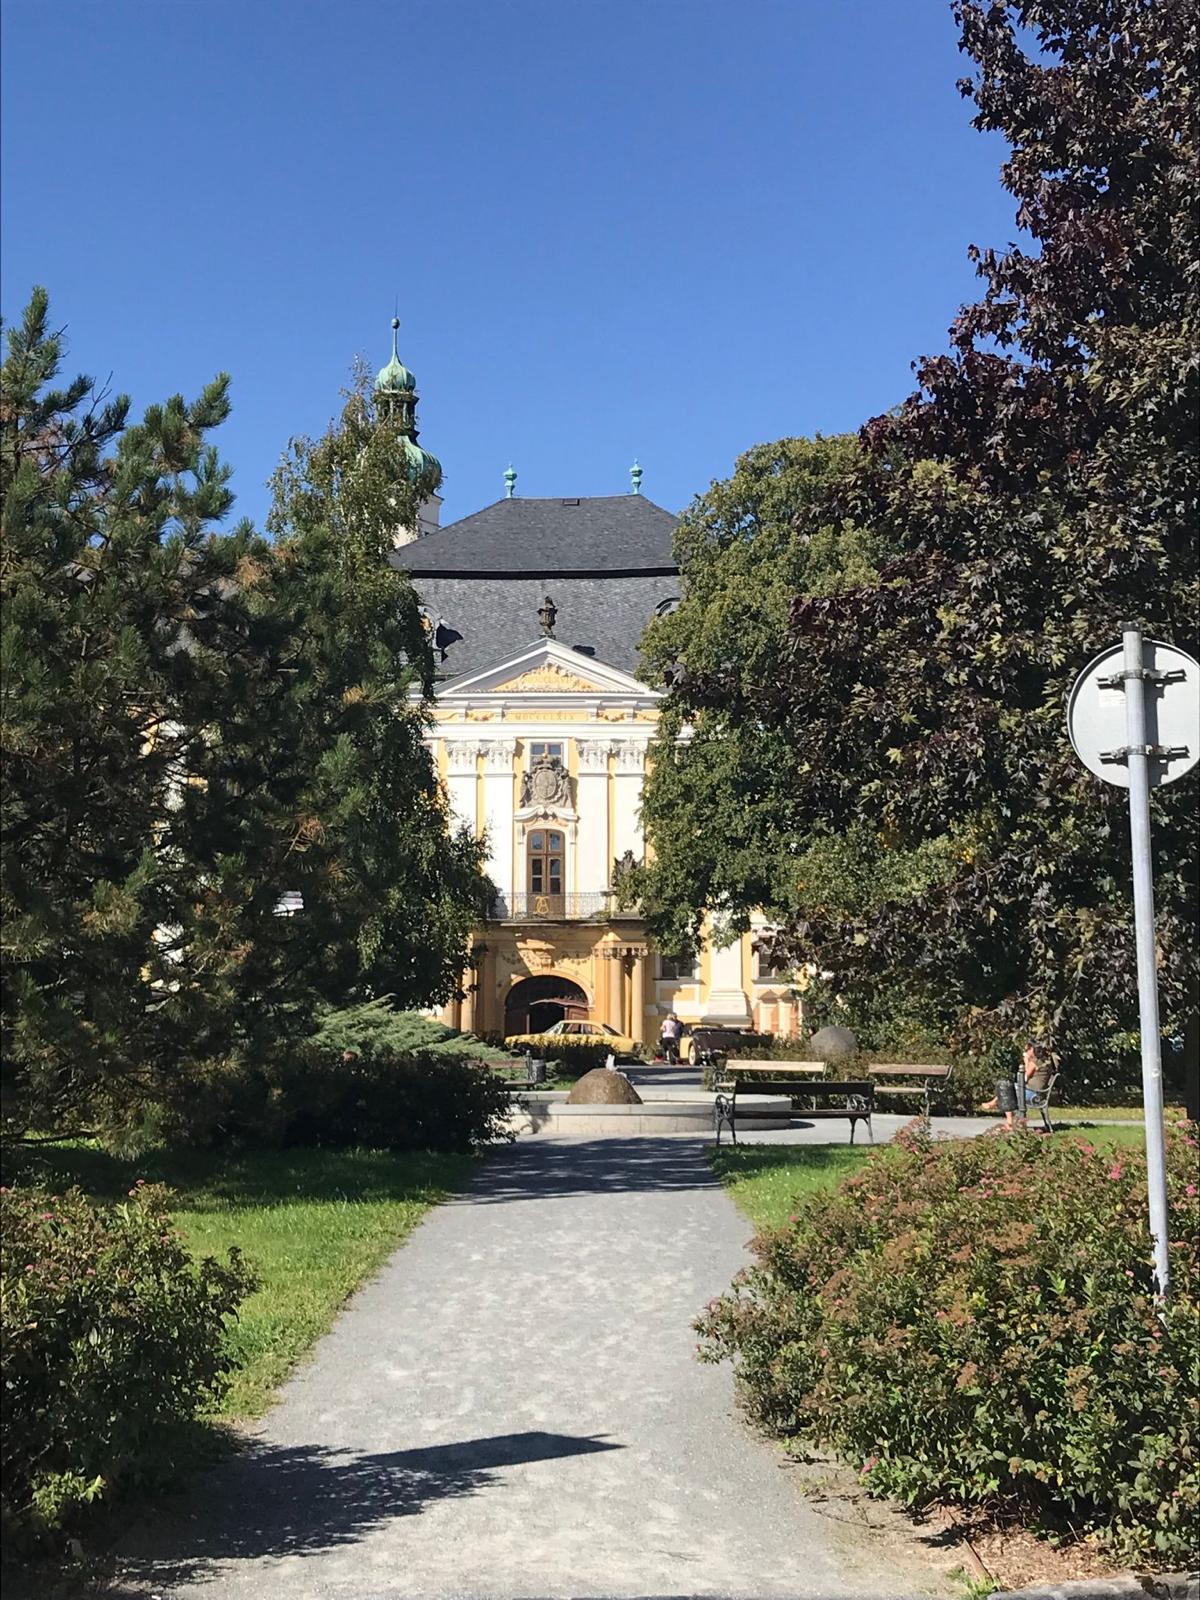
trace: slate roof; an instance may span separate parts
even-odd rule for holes
[[[544,578],[642,573],[674,574],[676,568],[671,545],[676,516],[639,494],[566,499],[506,497],[393,553],[393,566],[420,575],[445,577],[496,576]]]
[[[535,578],[508,575],[438,576],[416,571],[412,582],[433,622],[440,620],[463,637],[448,646],[446,661],[437,663],[438,678],[451,678],[486,667],[511,655],[514,649],[539,638],[538,608],[548,593],[558,608],[554,637],[569,648],[581,646],[596,659],[633,673],[639,664],[637,645],[657,605],[680,596],[677,574],[645,571],[633,574],[577,577],[559,573]]]

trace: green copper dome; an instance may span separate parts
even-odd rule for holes
[[[406,437],[404,441],[405,454],[408,465],[408,475],[410,482],[415,482],[428,475],[432,477],[434,487],[440,484],[442,476],[441,464],[433,455],[425,450],[410,437]]]
[[[392,318],[393,348],[390,360],[378,373],[375,382],[376,392],[397,393],[415,393],[416,383],[414,375],[403,365],[398,356],[397,339],[399,318]]]

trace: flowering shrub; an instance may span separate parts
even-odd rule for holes
[[[3,1513],[5,1527],[28,1537],[70,1524],[84,1506],[162,1469],[172,1426],[192,1419],[219,1394],[231,1364],[223,1349],[224,1323],[254,1286],[252,1275],[234,1250],[227,1262],[191,1259],[171,1225],[165,1188],[138,1185],[123,1204],[94,1208],[78,1189],[58,1196],[34,1187],[0,1191],[0,1236],[3,1248],[0,1305],[4,1352]]]
[[[913,1130],[834,1190],[812,1196],[788,1227],[755,1240],[756,1261],[698,1322],[705,1359],[736,1358],[743,1399],[756,1422],[777,1435],[829,1448],[857,1467],[870,1490],[913,1504],[942,1499],[1020,1515],[1045,1527],[1098,1531],[1122,1557],[1172,1562],[1194,1556],[1200,1522],[1200,1210],[1195,1133],[1186,1127],[1168,1131],[1172,1300],[1161,1319],[1155,1306],[1147,1224],[1145,1156],[1124,1147],[1098,1150],[1083,1140],[1016,1136],[932,1143]]]

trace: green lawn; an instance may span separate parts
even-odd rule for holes
[[[167,1184],[179,1196],[172,1210],[192,1250],[199,1254],[220,1254],[236,1243],[255,1267],[262,1285],[245,1303],[229,1334],[230,1348],[241,1364],[218,1415],[246,1418],[262,1414],[289,1370],[331,1325],[340,1306],[359,1283],[377,1269],[432,1205],[459,1189],[471,1165],[471,1157],[374,1151],[298,1150],[237,1155],[189,1150],[158,1150],[134,1160],[120,1160],[92,1147],[74,1147],[39,1152],[40,1177],[50,1185],[77,1183],[95,1198],[121,1198],[138,1178]]]
[[[1051,1105],[1050,1112],[1053,1121],[1103,1121],[1112,1120],[1142,1122],[1144,1113],[1142,1106],[1125,1106],[1061,1107]],[[1183,1106],[1170,1104],[1165,1107],[1165,1116],[1167,1121],[1181,1121],[1183,1116]]]
[[[774,1227],[786,1223],[804,1198],[821,1189],[831,1187],[859,1167],[869,1151],[844,1145],[828,1146],[783,1145],[715,1146],[710,1153],[714,1169],[738,1205],[758,1227]],[[1084,1126],[1056,1132],[1055,1138],[1082,1138],[1096,1145],[1142,1146],[1145,1129],[1139,1124],[1104,1126]]]
[[[830,1146],[818,1145],[715,1146],[711,1152],[712,1166],[738,1205],[758,1227],[775,1227],[787,1222],[801,1200],[820,1189],[831,1187],[861,1165],[868,1152],[845,1145]]]
[[[1145,1140],[1144,1126],[1141,1122],[1106,1125],[1096,1125],[1079,1121],[1068,1128],[1056,1128],[1055,1137],[1084,1139],[1095,1145],[1116,1144],[1142,1147]]]

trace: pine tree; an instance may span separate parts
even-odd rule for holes
[[[364,374],[359,372],[339,417],[319,440],[294,440],[273,481],[274,499],[267,525],[275,538],[272,578],[259,595],[257,625],[272,632],[280,664],[270,729],[294,795],[295,831],[287,884],[303,896],[304,912],[290,922],[297,957],[329,1000],[390,993],[401,1008],[427,1005],[452,993],[464,965],[469,927],[483,912],[487,891],[480,843],[465,832],[454,834],[425,734],[433,667],[428,637],[410,580],[389,565],[394,529],[415,519],[419,499],[437,485],[412,481],[404,437],[396,421],[378,411]],[[286,727],[286,755],[278,734]]]
[[[191,704],[213,699],[233,580],[253,541],[248,526],[222,537],[212,531],[231,505],[226,471],[205,436],[228,412],[227,379],[219,377],[190,405],[177,395],[130,427],[126,397],[106,399],[86,376],[56,389],[64,341],[48,327],[48,295],[39,287],[9,341],[0,377],[0,489],[3,499],[0,599],[2,610],[3,865],[0,887],[5,975],[3,1010],[5,1127],[61,1129],[94,1111],[99,1096],[132,1096],[178,1048],[170,1008],[162,1006],[172,968],[162,931],[178,923],[178,861],[168,840],[179,789],[198,735]]]
[[[297,442],[277,476],[272,545],[244,523],[224,534],[216,526],[233,504],[226,471],[205,435],[228,415],[228,380],[221,376],[191,405],[176,396],[131,427],[125,398],[105,402],[86,377],[54,390],[63,341],[49,330],[47,295],[38,289],[4,361],[0,467],[3,496],[3,761],[4,1113],[7,1132],[114,1126],[173,1096],[190,1073],[216,1085],[310,1034],[320,1006],[390,992],[401,1006],[423,1007],[454,989],[486,890],[478,840],[452,834],[425,734],[432,659],[412,587],[387,565],[390,529],[416,512],[399,432],[359,389],[323,440]],[[299,916],[277,914],[289,890],[302,898]]]

